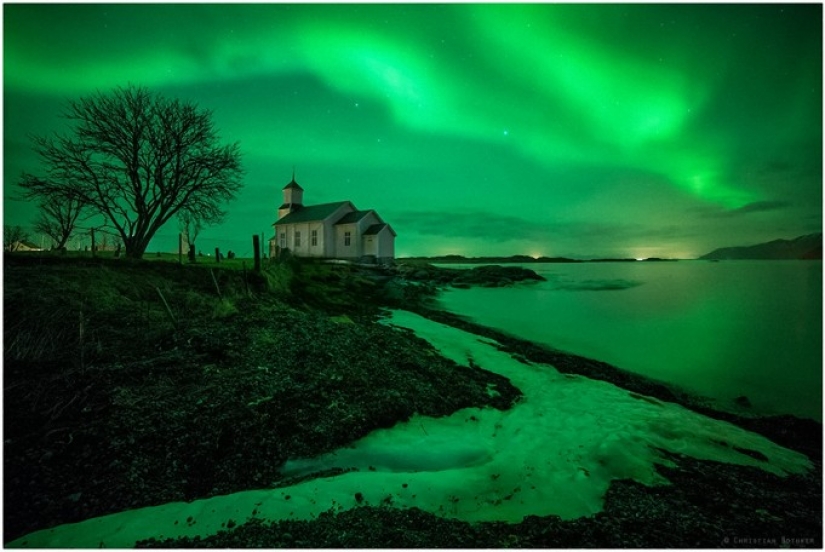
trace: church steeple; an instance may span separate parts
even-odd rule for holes
[[[296,182],[294,168],[293,169],[292,179],[283,189],[283,204],[279,207],[278,214],[278,218],[279,220],[288,214],[294,212],[302,207],[303,193],[303,188]]]

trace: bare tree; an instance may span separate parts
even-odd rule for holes
[[[188,207],[181,210],[178,214],[179,224],[181,232],[186,236],[188,248],[188,260],[193,263],[196,262],[196,239],[204,227],[220,223],[226,213],[213,203],[212,205],[202,205],[198,206],[193,210]]]
[[[70,196],[65,197],[55,194],[42,197],[40,203],[40,212],[34,222],[35,231],[46,235],[52,239],[55,249],[64,249],[75,229],[77,222],[84,210],[84,206],[79,198]]]
[[[19,225],[12,226],[8,225],[4,225],[3,238],[4,236],[4,249],[7,251],[13,252],[18,250],[22,242],[29,240],[29,234]]]
[[[72,135],[34,138],[35,149],[47,169],[46,179],[24,174],[21,184],[29,198],[72,197],[101,214],[122,239],[127,257],[141,258],[152,238],[163,225],[185,208],[195,213],[211,209],[220,210],[220,205],[233,198],[241,186],[241,170],[239,144],[221,145],[212,121],[212,112],[200,109],[195,103],[165,98],[140,87],[129,86],[70,102],[64,116],[74,125]]]

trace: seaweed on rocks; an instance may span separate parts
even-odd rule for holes
[[[384,506],[364,506],[341,512],[328,511],[309,521],[284,520],[271,522],[253,519],[233,529],[202,537],[140,541],[138,547],[155,548],[470,548],[822,548],[822,511],[821,464],[809,474],[780,477],[758,469],[700,460],[678,455],[669,455],[674,467],[656,466],[672,484],[652,487],[630,480],[613,481],[605,496],[604,510],[594,515],[565,521],[557,516],[527,516],[519,523],[489,522],[471,523],[445,518],[413,508],[400,509]]]

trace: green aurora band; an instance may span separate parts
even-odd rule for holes
[[[211,234],[239,240],[268,228],[293,164],[311,203],[350,198],[359,206],[376,208],[399,232],[399,254],[498,254],[690,256],[727,243],[718,236],[750,242],[809,233],[821,228],[822,122],[822,8],[818,5],[42,5],[4,5],[4,57],[6,220],[28,225],[35,208],[13,201],[14,183],[22,170],[38,171],[25,136],[61,130],[61,101],[133,82],[194,100],[215,111],[216,124],[228,140],[240,140],[248,171],[246,192],[231,207],[229,221]],[[499,215],[499,223],[484,225],[478,220]]]

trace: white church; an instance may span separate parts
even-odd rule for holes
[[[269,240],[270,258],[276,258],[285,250],[296,256],[347,260],[356,262],[381,263],[391,262],[394,258],[394,244],[396,233],[374,210],[358,210],[352,202],[348,201],[311,205],[303,205],[303,188],[296,182],[294,177],[283,189],[283,202],[278,211],[278,219],[273,225],[276,234]]]

